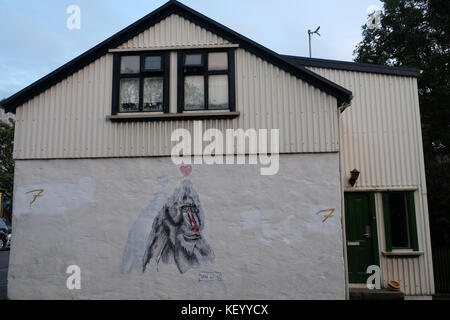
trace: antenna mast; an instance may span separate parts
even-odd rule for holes
[[[318,34],[316,35],[321,36],[319,32],[319,31],[321,27],[320,26],[313,32],[310,30],[308,30],[309,42],[309,55],[311,59],[312,57],[312,53],[311,42],[311,38],[313,34]]]

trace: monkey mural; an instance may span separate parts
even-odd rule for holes
[[[206,265],[212,262],[215,258],[213,250],[207,242],[203,233],[205,225],[205,215],[197,193],[194,189],[191,181],[185,179],[181,184],[166,201],[153,220],[150,232],[144,235],[146,222],[148,227],[149,218],[144,211],[130,232],[124,254],[122,269],[122,273],[128,273],[134,263],[143,273],[153,261],[158,267],[161,261],[165,264],[175,264],[182,275],[191,269]],[[147,212],[152,212],[151,205]],[[142,242],[142,236],[146,239]],[[141,237],[137,238],[140,233]]]

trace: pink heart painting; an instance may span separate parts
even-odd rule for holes
[[[192,171],[192,166],[190,165],[186,165],[188,166],[182,165],[184,166],[181,166],[180,170],[184,176],[189,176]]]

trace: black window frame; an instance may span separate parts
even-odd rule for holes
[[[195,49],[179,51],[178,54],[178,77],[177,81],[178,85],[177,87],[178,113],[189,112],[229,111],[234,113],[236,109],[235,92],[235,48],[214,48],[212,49]],[[204,108],[196,110],[185,110],[184,105],[185,103],[184,84],[186,76],[194,76],[196,75],[204,77]],[[228,75],[228,99],[229,109],[209,109],[209,76],[214,75]],[[208,61],[209,53],[214,53],[217,52],[226,52],[228,55],[228,70],[208,70],[209,65]],[[186,55],[191,54],[202,54],[202,66],[186,66],[185,63]]]
[[[132,113],[161,113],[159,112],[169,113],[170,99],[170,51],[140,51],[136,52],[130,51],[128,52],[122,52],[114,53],[113,60],[113,85],[112,108],[112,115]],[[143,111],[143,100],[144,78],[157,77],[163,77],[163,110],[147,111]],[[120,85],[121,79],[139,79],[139,111],[120,111]],[[129,73],[121,74],[121,58],[124,56],[140,56],[140,73]],[[161,70],[145,70],[145,58],[149,56],[161,56]]]
[[[394,191],[383,193],[383,207],[384,219],[385,235],[386,251],[391,252],[395,250],[409,249],[415,251],[419,251],[416,216],[415,207],[414,192],[406,191]],[[408,247],[397,247],[393,246],[392,240],[392,236],[393,232],[391,225],[391,211],[389,197],[392,194],[400,194],[404,197],[404,201],[405,205],[407,226],[409,234],[409,242],[410,242]]]

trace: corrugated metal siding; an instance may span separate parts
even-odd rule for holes
[[[420,262],[419,258],[382,258],[381,262],[383,273],[383,286],[386,287],[389,280],[397,280],[401,285],[401,290],[407,295],[428,295],[431,293],[426,288],[426,284],[420,274],[421,272]]]
[[[112,55],[108,54],[29,101],[21,107],[17,108],[17,129],[15,149],[15,159],[79,158],[161,156],[170,155],[172,145],[170,139],[173,129],[184,128],[192,131],[193,121],[179,121],[132,123],[112,123],[105,118],[111,113]],[[229,128],[255,128],[280,129],[280,153],[338,152],[339,148],[338,115],[336,99],[249,53],[239,48],[236,54],[236,87],[237,111],[241,111],[241,116],[234,120],[219,120],[203,121],[204,130],[217,128],[223,131]]]
[[[238,121],[238,127],[242,128],[269,129],[280,129],[280,152],[285,153],[339,152],[339,138],[337,102],[335,98],[300,80],[286,72],[239,48],[236,55],[236,91],[238,111],[243,112]]]
[[[116,49],[130,49],[149,48],[187,46],[220,45],[230,44],[231,43],[205,29],[200,27],[189,21],[177,15],[173,14],[142,33],[138,35],[121,45]]]
[[[362,172],[355,189],[401,187],[414,187],[420,185],[420,172],[419,168],[420,154],[418,145],[421,141],[418,134],[421,129],[415,119],[420,119],[418,103],[413,98],[418,95],[415,78],[384,75],[317,68],[310,68],[311,70],[352,91],[354,96],[353,105],[342,114],[342,126],[343,170],[348,176],[352,169],[356,168]]]

